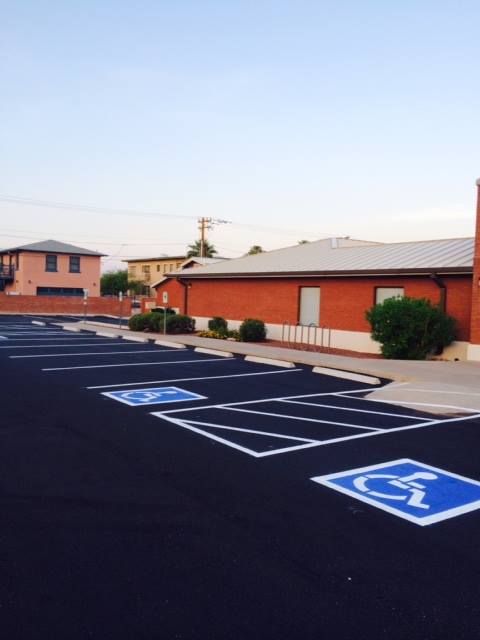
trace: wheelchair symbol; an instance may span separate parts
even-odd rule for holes
[[[360,476],[356,478],[353,482],[356,489],[371,496],[388,500],[405,501],[407,505],[423,509],[429,509],[430,505],[422,502],[427,492],[423,491],[426,487],[422,484],[416,481],[417,479],[426,480],[437,480],[438,476],[430,472],[418,472],[402,477],[390,474],[379,474],[373,473]],[[383,479],[387,480],[387,484],[406,491],[409,493],[403,495],[384,493],[369,489],[367,483],[373,479]]]
[[[166,390],[167,391],[155,392],[128,392],[123,394],[122,397],[132,401],[143,402],[148,403],[157,398],[161,398],[165,396],[172,395],[174,396],[178,394],[176,391],[172,391]]]

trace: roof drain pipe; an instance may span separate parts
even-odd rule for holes
[[[440,290],[440,297],[438,305],[442,312],[446,313],[446,286],[443,280],[436,274],[432,273],[430,276],[431,280],[435,283]],[[443,353],[443,346],[437,345],[433,352],[437,357]]]
[[[189,285],[177,276],[176,280],[179,284],[183,286],[184,290],[184,308],[183,313],[188,316],[188,293]]]
[[[446,294],[447,290],[444,282],[437,274],[433,273],[430,276],[431,280],[435,283],[440,290],[440,297],[438,306],[445,314],[446,310]]]

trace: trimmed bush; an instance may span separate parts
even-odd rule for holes
[[[242,323],[239,328],[239,337],[241,341],[252,342],[265,340],[266,336],[266,330],[264,322],[260,320],[256,319],[245,319]]]
[[[150,329],[150,321],[151,313],[140,313],[142,314],[137,314],[130,317],[128,323],[129,329],[133,331],[144,331]]]
[[[164,329],[164,317],[165,315],[162,309],[154,311],[150,314],[149,323],[149,329],[154,332],[159,332],[163,333]],[[172,310],[167,308],[166,313],[167,320],[176,313]]]
[[[371,326],[371,337],[381,343],[381,351],[385,358],[408,359],[418,360],[425,359],[429,353],[438,353],[455,339],[456,329],[456,324],[454,319],[443,312],[437,305],[433,305],[429,300],[404,297],[388,298],[382,303],[376,305],[366,312],[366,317]]]
[[[195,329],[195,319],[194,319],[187,315],[182,315],[171,315],[167,317],[167,333],[171,334],[192,333]]]
[[[226,333],[228,329],[228,323],[224,318],[220,317],[214,317],[208,321],[208,329],[220,333]]]

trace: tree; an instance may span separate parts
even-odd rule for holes
[[[373,339],[381,343],[381,351],[385,358],[410,359],[418,360],[423,359],[430,353],[438,353],[455,339],[456,327],[455,320],[446,314],[439,306],[432,304],[429,300],[404,297],[387,298],[383,303],[374,306],[366,312],[366,317],[372,327],[371,335]]]
[[[101,295],[118,295],[119,292],[127,292],[128,289],[136,293],[141,293],[144,288],[144,284],[138,281],[133,280],[131,281],[128,280],[128,271],[125,269],[121,269],[112,271],[104,273],[101,277]]]
[[[201,240],[197,240],[192,244],[187,246],[189,250],[187,253],[187,257],[201,257]],[[214,257],[214,255],[218,253],[214,246],[206,240],[204,242],[204,256],[209,258]]]
[[[259,245],[252,245],[246,255],[255,255],[264,252],[264,249]]]

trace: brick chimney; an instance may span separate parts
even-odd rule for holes
[[[474,345],[480,345],[480,179],[476,180],[477,190],[476,228],[475,236],[474,253],[473,276],[472,303],[470,344]],[[480,359],[480,347],[470,349],[475,360]]]

